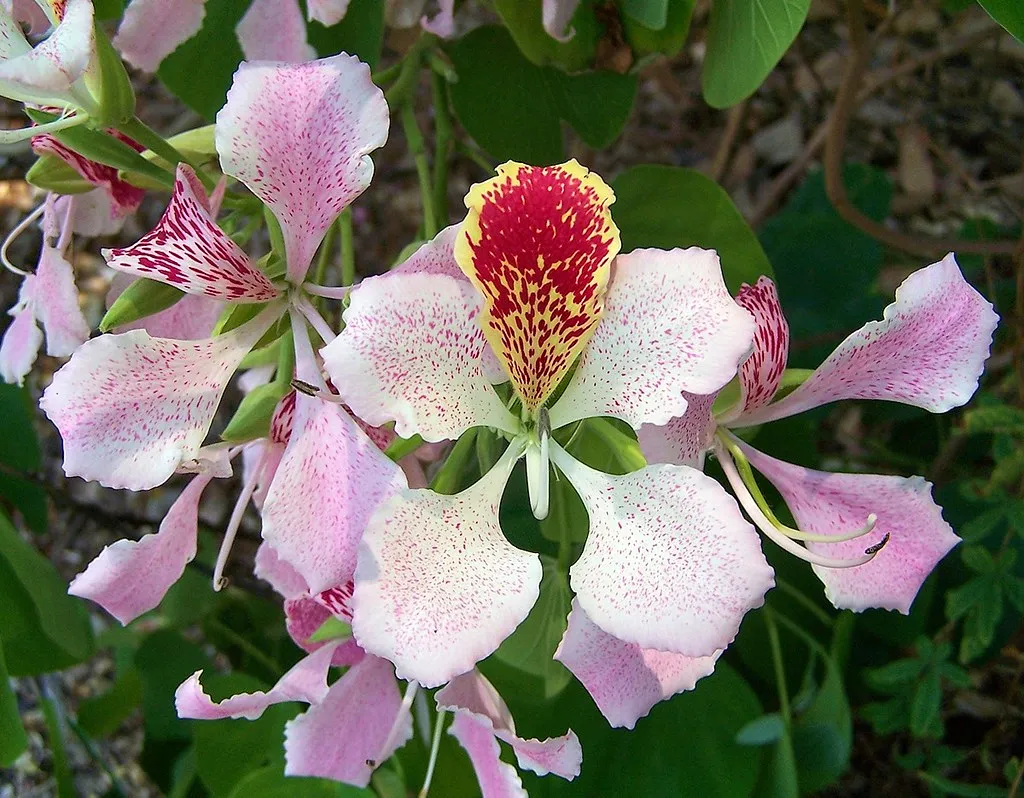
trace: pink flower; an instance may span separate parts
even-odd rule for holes
[[[353,293],[342,334],[322,351],[327,369],[352,411],[372,425],[392,421],[403,438],[418,432],[427,442],[455,438],[474,425],[496,428],[512,441],[496,465],[473,486],[453,496],[403,489],[370,519],[359,553],[355,579],[353,631],[360,646],[395,663],[399,676],[435,687],[484,659],[525,618],[537,597],[542,568],[538,556],[511,546],[498,526],[498,506],[512,467],[525,455],[534,513],[546,514],[549,458],[582,496],[591,521],[587,544],[569,574],[580,605],[598,627],[628,643],[694,657],[712,656],[731,641],[746,610],[759,605],[773,580],[756,535],[722,487],[695,468],[659,465],[620,477],[598,472],[577,461],[551,438],[550,431],[589,417],[611,414],[633,425],[664,423],[688,407],[682,392],[705,393],[728,382],[751,345],[752,323],[726,292],[716,255],[700,250],[642,250],[616,258],[619,236],[608,211],[613,193],[600,179],[573,161],[558,167],[501,166],[498,177],[471,189],[466,201],[471,213],[460,228],[446,230],[412,257],[433,266],[366,280]],[[511,380],[513,414],[491,385]],[[578,366],[557,401],[548,400],[578,356]],[[450,277],[457,262],[471,281]]]

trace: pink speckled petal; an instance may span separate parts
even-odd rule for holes
[[[23,385],[25,378],[31,370],[43,342],[43,336],[31,310],[22,305],[10,311],[14,318],[5,331],[0,346],[0,377],[5,383]],[[31,274],[25,281],[35,279]]]
[[[245,59],[249,61],[264,60],[291,63],[304,62],[316,58],[316,50],[307,42],[307,28],[298,0],[254,0],[235,29]]]
[[[516,755],[519,765],[541,775],[552,773],[569,780],[579,775],[582,758],[582,750],[577,736],[571,731],[561,737],[544,740],[524,739],[517,736],[511,715],[506,705],[491,683],[478,671],[474,669],[453,679],[435,695],[438,708],[452,711],[459,715],[470,715],[494,736],[510,745]]]
[[[780,401],[740,416],[731,426],[749,426],[797,414],[808,409],[844,399],[881,399],[913,405],[939,414],[967,402],[977,388],[998,319],[990,303],[965,281],[952,253],[941,261],[911,274],[897,290],[895,302],[886,307],[881,321],[870,322],[846,338],[808,380]]]
[[[243,63],[237,71],[225,105],[217,115],[216,143],[224,172],[242,181],[272,209],[282,228],[287,255],[289,280],[294,284],[302,283],[313,255],[331,222],[368,186],[374,169],[369,153],[383,145],[387,138],[389,119],[383,92],[371,82],[369,68],[355,57],[343,54],[303,64]]]
[[[752,315],[756,324],[752,354],[742,365],[739,374],[741,396],[738,409],[742,411],[750,411],[768,404],[772,399],[781,381],[787,363],[789,344],[789,328],[781,308],[775,284],[771,279],[762,276],[754,286],[743,284],[736,298],[737,303]]]
[[[347,12],[350,0],[307,0],[308,14],[309,19],[316,21],[327,27],[333,26],[341,21]]]
[[[59,158],[76,170],[84,179],[103,189],[109,200],[108,212],[116,219],[122,219],[137,209],[145,195],[145,191],[121,179],[116,168],[92,161],[84,157],[49,134],[42,134],[32,137],[32,148],[35,153],[41,155],[47,154]],[[112,135],[137,150],[143,149],[132,140],[116,131],[107,131]]]
[[[451,38],[455,34],[454,17],[454,10],[455,0],[438,0],[438,12],[433,18],[425,16],[421,18],[421,26],[424,30],[441,38]]]
[[[116,49],[130,65],[147,72],[156,72],[161,62],[182,44],[198,33],[204,20],[206,0],[133,0],[126,9],[113,43]]]
[[[360,787],[366,787],[372,774],[371,762],[381,762],[388,758],[412,736],[412,719],[407,709],[401,719],[402,701],[391,664],[375,657],[366,657],[334,683],[323,700],[285,725],[285,775],[328,778]],[[400,728],[387,749],[383,748],[396,721]]]
[[[750,350],[754,327],[750,315],[735,303],[724,283],[717,254],[694,247],[684,250],[637,250],[616,259],[601,321],[580,359],[578,367],[566,391],[551,410],[551,426],[556,429],[577,420],[597,416],[615,416],[638,428],[644,424],[662,425],[683,414],[687,407],[683,393],[710,394],[722,388],[736,373],[737,367]]]
[[[116,327],[113,332],[122,333],[134,330],[144,330],[153,337],[183,340],[196,340],[210,337],[217,322],[225,309],[225,302],[202,295],[186,295],[169,308],[141,319],[135,322]],[[107,296],[108,307],[134,280],[129,274],[117,273],[111,282],[111,288]]]
[[[203,689],[200,682],[201,671],[197,671],[179,686],[175,693],[175,705],[179,718],[210,720],[228,718],[244,718],[255,721],[271,705],[293,701],[299,701],[315,705],[324,699],[328,692],[327,677],[333,653],[333,645],[328,645],[305,657],[293,666],[269,691],[238,694],[215,703]]]
[[[121,540],[107,546],[71,583],[68,593],[96,602],[125,625],[159,605],[167,592],[179,579],[196,554],[199,504],[204,490],[212,479],[213,475],[199,475],[191,480],[168,511],[157,532],[145,535],[137,541]]]
[[[284,603],[287,630],[295,643],[304,650],[312,652],[327,644],[326,642],[311,642],[310,638],[333,613],[315,598],[306,596],[298,598],[287,599]],[[363,651],[352,638],[342,641],[329,641],[336,644],[332,661],[333,666],[348,666],[361,661],[365,655]]]
[[[163,483],[182,462],[194,460],[211,424],[226,384],[242,359],[280,314],[280,307],[270,306],[249,322],[217,338],[188,342],[152,337],[139,330],[120,335],[102,335],[84,343],[58,372],[40,400],[40,406],[59,430],[64,444],[64,473],[96,481],[108,487],[144,490]]]
[[[344,313],[345,329],[322,351],[325,367],[353,412],[370,424],[381,425],[394,420],[396,433],[406,438],[419,433],[428,442],[457,438],[469,427],[490,426],[514,432],[518,425],[492,388],[481,363],[487,345],[479,321],[481,298],[468,281],[426,273],[383,276],[367,279],[351,294],[351,303]]]
[[[500,759],[500,747],[488,720],[473,714],[461,713],[456,714],[448,731],[459,743],[468,754],[481,790],[482,798],[528,798],[528,794],[523,787],[518,773],[514,767]]]
[[[286,599],[308,595],[308,585],[296,569],[278,555],[276,551],[264,540],[258,547],[254,561],[254,574],[259,578],[268,582],[276,592]]]
[[[56,201],[58,212],[62,218],[67,218],[72,232],[77,235],[88,237],[112,235],[120,231],[125,221],[116,215],[112,198],[105,189],[97,189],[82,194],[59,196]]]
[[[613,727],[633,728],[638,719],[647,715],[655,704],[681,692],[693,689],[698,680],[712,673],[721,650],[705,657],[689,657],[685,655],[642,648],[634,644],[626,643],[606,633],[590,620],[578,602],[574,600],[566,631],[554,657],[563,663],[585,687],[604,716]]]
[[[712,410],[717,394],[701,395],[683,393],[688,405],[683,415],[673,419],[663,426],[644,424],[637,432],[637,440],[648,463],[665,463],[690,466],[699,469],[703,468],[705,454],[712,444],[716,425]]]
[[[734,499],[714,480],[687,466],[656,465],[622,476],[609,476],[581,464],[552,442],[551,459],[572,483],[587,508],[591,526],[583,553],[570,570],[570,583],[587,615],[606,632],[627,643],[697,657],[710,656],[733,641],[745,612],[762,605],[765,592],[773,586],[773,572],[762,554],[758,535],[742,515]]]
[[[279,293],[248,257],[213,221],[202,185],[190,166],[179,164],[171,200],[158,225],[137,243],[125,249],[108,249],[103,251],[107,264],[118,271],[160,281],[186,292],[234,302],[264,302],[275,298]]]
[[[505,538],[498,523],[498,510],[503,490],[521,447],[514,443],[492,470],[474,485],[453,497],[425,490],[403,491],[388,502],[372,517],[360,547],[355,581],[353,633],[364,649],[394,662],[399,676],[432,687],[443,684],[491,653],[525,618],[538,597],[542,569],[538,555],[516,549]]]
[[[95,50],[93,22],[93,8],[91,0],[68,0],[63,18],[49,37],[29,51],[11,55],[0,62],[0,95],[23,102],[51,106],[77,106],[75,83],[82,77],[89,65]],[[20,41],[14,44],[20,50]]]
[[[45,242],[32,286],[35,296],[34,309],[46,335],[46,351],[49,356],[68,357],[89,338],[90,328],[79,306],[73,267],[58,249]]]
[[[865,474],[835,474],[807,469],[777,460],[741,442],[740,447],[752,465],[778,489],[801,529],[818,534],[840,534],[864,525],[869,513],[878,515],[873,536],[836,543],[807,543],[807,549],[836,559],[862,556],[866,546],[889,534],[888,543],[870,562],[852,568],[834,569],[813,565],[814,571],[824,584],[827,597],[837,608],[858,611],[873,608],[896,610],[908,615],[912,603],[924,581],[940,561],[960,540],[942,516],[941,509],[931,497],[932,485],[923,478]]]
[[[290,441],[275,476],[263,508],[263,538],[302,575],[314,593],[348,582],[355,571],[357,546],[370,516],[382,502],[404,486],[404,476],[400,468],[380,452],[347,414],[336,404],[302,395],[296,398],[296,416]]]
[[[9,14],[10,18],[26,28],[28,33],[34,36],[39,36],[45,33],[51,26],[51,22],[45,11],[33,0],[1,0],[0,5],[0,17],[3,17],[5,11]],[[0,44],[0,57],[9,57],[4,47]]]
[[[542,11],[542,19],[543,27],[550,36],[560,41],[568,41],[575,34],[572,29],[567,29],[572,18],[579,4],[579,0],[543,0]]]

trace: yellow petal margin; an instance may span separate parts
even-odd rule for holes
[[[486,337],[507,372],[527,411],[532,415],[543,405],[589,340],[601,317],[612,260],[620,250],[620,236],[608,210],[615,197],[607,183],[574,160],[557,166],[537,167],[510,162],[497,167],[497,177],[472,187],[464,200],[469,211],[455,243],[455,259],[486,300],[481,322]]]

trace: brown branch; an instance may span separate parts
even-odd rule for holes
[[[740,130],[746,107],[746,100],[730,108],[720,143],[712,163],[709,176],[716,182],[720,183],[728,165],[735,141]]]
[[[1015,241],[975,241],[959,239],[940,239],[916,236],[893,230],[863,214],[849,199],[842,175],[842,161],[848,127],[858,103],[858,91],[863,81],[869,59],[868,36],[864,13],[863,0],[847,0],[851,51],[831,115],[825,146],[823,163],[826,193],[838,214],[846,221],[886,245],[918,255],[932,256],[954,251],[987,254],[1008,254],[1013,252],[1017,245]]]

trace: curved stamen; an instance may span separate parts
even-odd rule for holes
[[[715,447],[720,463],[737,499],[755,526],[775,543],[791,554],[812,564],[832,568],[848,568],[862,565],[872,560],[889,540],[889,534],[885,535],[882,540],[866,549],[864,555],[847,559],[828,557],[810,551],[779,530],[769,520],[751,494],[738,472],[729,449],[719,441]]]
[[[353,286],[324,286],[308,282],[302,284],[302,289],[310,294],[331,299],[345,299]]]
[[[344,404],[344,400],[341,396],[323,388],[319,388],[307,382],[297,379],[293,379],[290,384],[293,389],[305,395],[325,401],[337,404]]]
[[[7,270],[18,275],[25,277],[29,276],[30,272],[24,270],[14,265],[8,258],[8,250],[10,245],[44,212],[45,202],[39,205],[34,209],[20,222],[14,227],[4,240],[0,248],[0,261]]]
[[[234,506],[216,561],[213,574],[213,591],[220,591],[228,584],[223,574],[232,546],[249,501],[253,494],[268,458],[269,448],[264,448],[262,455],[246,480]]]
[[[293,343],[295,354],[295,372],[302,384],[326,393],[329,393],[309,337],[309,333],[305,316],[293,305],[288,309],[293,335]],[[304,390],[296,386],[296,389],[308,395],[312,395],[308,390]]]
[[[295,296],[294,302],[302,314],[316,331],[325,344],[330,343],[337,335],[313,305],[305,298],[300,294]]]
[[[54,132],[73,127],[83,124],[89,117],[84,114],[75,114],[77,115],[62,116],[50,122],[17,129],[0,131],[0,145],[8,145],[31,139],[37,135],[50,132]]]
[[[397,714],[376,759],[366,761],[372,769],[376,769],[384,760],[388,752],[391,748],[403,724],[405,717],[411,713],[411,706],[419,688],[419,683],[415,681],[410,681]]]
[[[442,731],[446,714],[446,710],[438,710],[434,731],[429,760],[424,782],[418,795],[418,798],[427,798],[432,780],[438,755]]]

